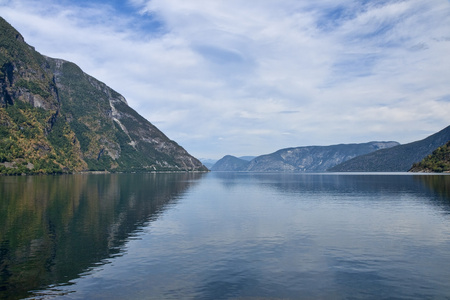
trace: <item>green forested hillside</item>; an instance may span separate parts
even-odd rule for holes
[[[412,167],[410,171],[413,172],[434,172],[439,173],[446,172],[450,172],[450,141],[433,151],[433,153],[429,155],[425,158],[419,163],[415,163]]]
[[[67,123],[60,119],[55,122],[52,127],[50,121],[53,117],[52,112],[39,108],[35,108],[24,102],[18,101],[14,104],[0,109],[0,173],[8,174],[12,175],[17,174],[35,174],[56,173],[80,171],[86,169],[87,165],[80,157],[79,145],[74,134],[70,129]]]
[[[35,51],[12,26],[0,17],[0,174],[32,174],[65,173],[88,171],[132,172],[137,171],[206,171],[205,167],[176,143],[167,138],[163,133],[128,106],[125,98],[101,82],[85,73],[73,63],[44,56]]]

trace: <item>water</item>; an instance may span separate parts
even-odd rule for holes
[[[0,299],[315,299],[450,299],[450,176],[439,175],[379,174],[285,174],[209,173],[205,174],[128,174],[10,177],[0,177]]]

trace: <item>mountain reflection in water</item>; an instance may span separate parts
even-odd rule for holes
[[[121,247],[142,225],[157,218],[167,206],[176,203],[178,197],[192,184],[201,177],[202,173],[184,173],[180,174],[101,174],[52,176],[0,177],[0,299],[18,299],[29,296],[29,291],[55,284],[65,283],[110,257],[121,255]]]

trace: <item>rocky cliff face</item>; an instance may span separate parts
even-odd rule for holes
[[[387,148],[399,145],[397,142],[370,142],[361,144],[344,144],[328,146],[311,146],[282,149],[271,154],[259,156],[248,162],[235,158],[225,157],[217,162],[212,169],[214,171],[240,171],[263,172],[322,172],[336,165],[360,155]]]
[[[33,47],[27,45],[21,35],[4,20],[0,19],[0,172],[12,174],[21,173],[51,173],[105,170],[110,171],[207,171],[205,167],[175,142],[169,139],[153,125],[128,106],[125,98],[101,82],[85,73],[73,63],[44,56],[35,51]]]

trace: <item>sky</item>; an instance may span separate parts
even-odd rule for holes
[[[85,71],[123,95],[130,106],[197,158],[219,159],[225,155],[253,156],[271,153],[281,148],[376,141],[397,141],[403,144],[422,139],[450,125],[450,0],[221,0],[0,0],[0,15],[19,31],[28,43],[45,55],[74,62]]]

